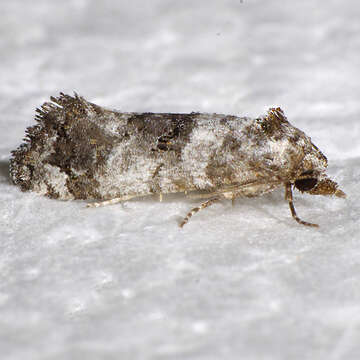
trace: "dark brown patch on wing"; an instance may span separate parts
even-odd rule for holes
[[[82,98],[76,95],[72,97],[61,93],[58,98],[51,97],[52,103],[44,103],[41,108],[36,110],[37,114],[35,118],[38,124],[27,129],[27,137],[24,144],[18,149],[12,153],[13,157],[11,161],[11,175],[14,182],[20,186],[22,190],[32,190],[34,183],[42,183],[43,179],[43,171],[44,165],[48,164],[59,168],[60,172],[68,174],[67,188],[75,199],[100,198],[96,191],[98,184],[93,175],[102,168],[114,144],[120,141],[119,137],[108,135],[97,125],[89,121],[88,117],[92,112],[101,113],[101,108],[87,102]],[[48,196],[55,198],[59,196],[57,192],[48,186]]]
[[[129,118],[127,124],[129,129],[133,129],[134,134],[143,140],[141,141],[144,143],[153,145],[151,150],[157,152],[170,151],[174,151],[180,155],[183,148],[189,141],[190,135],[195,125],[196,121],[197,113],[186,114],[158,113],[145,113],[141,114],[135,114]]]

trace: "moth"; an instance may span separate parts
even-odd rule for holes
[[[220,200],[259,196],[281,187],[285,187],[285,198],[289,205],[292,217],[299,223],[308,226],[318,226],[302,220],[297,216],[293,202],[292,188],[314,195],[333,195],[345,198],[345,193],[325,173],[328,162],[326,158],[305,133],[290,124],[280,108],[270,108],[266,115],[254,118],[192,112],[188,114],[121,112],[107,109],[87,101],[76,94],[71,96],[60,93],[59,97],[53,97],[36,110],[36,125],[27,128],[24,142],[13,152],[10,162],[10,174],[12,181],[24,191],[33,191],[51,198],[64,200],[77,199],[102,201],[88,204],[91,208],[154,194],[164,194],[184,192],[194,194],[205,201],[199,206],[192,209],[179,225],[184,226],[192,215]]]

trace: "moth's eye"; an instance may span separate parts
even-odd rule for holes
[[[300,192],[308,191],[315,187],[317,183],[317,179],[315,178],[310,178],[308,179],[304,179],[296,180],[295,182],[295,186]]]

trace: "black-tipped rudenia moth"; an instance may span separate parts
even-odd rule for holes
[[[105,109],[87,101],[81,97],[61,94],[56,98],[52,97],[37,110],[36,120],[37,124],[27,129],[25,141],[17,150],[13,151],[10,163],[10,174],[13,182],[23,190],[31,190],[50,197],[65,200],[72,199],[97,200],[103,202],[88,204],[94,207],[152,194],[164,194],[182,192],[202,191],[200,197],[207,201],[190,211],[181,224],[182,227],[194,213],[221,199],[233,199],[243,196],[249,197],[260,196],[281,186],[285,187],[285,197],[289,204],[292,216],[299,223],[311,226],[317,226],[297,218],[292,199],[292,188],[311,194],[345,196],[336,183],[326,176],[327,159],[303,132],[291,125],[280,108],[271,108],[265,116],[254,118],[217,114],[196,113],[184,114],[160,113],[127,113]]]

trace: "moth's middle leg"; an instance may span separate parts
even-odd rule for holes
[[[201,204],[200,206],[194,208],[188,213],[179,226],[182,228],[189,220],[192,216],[201,210],[206,208],[207,207],[220,200],[220,197],[214,197]]]

